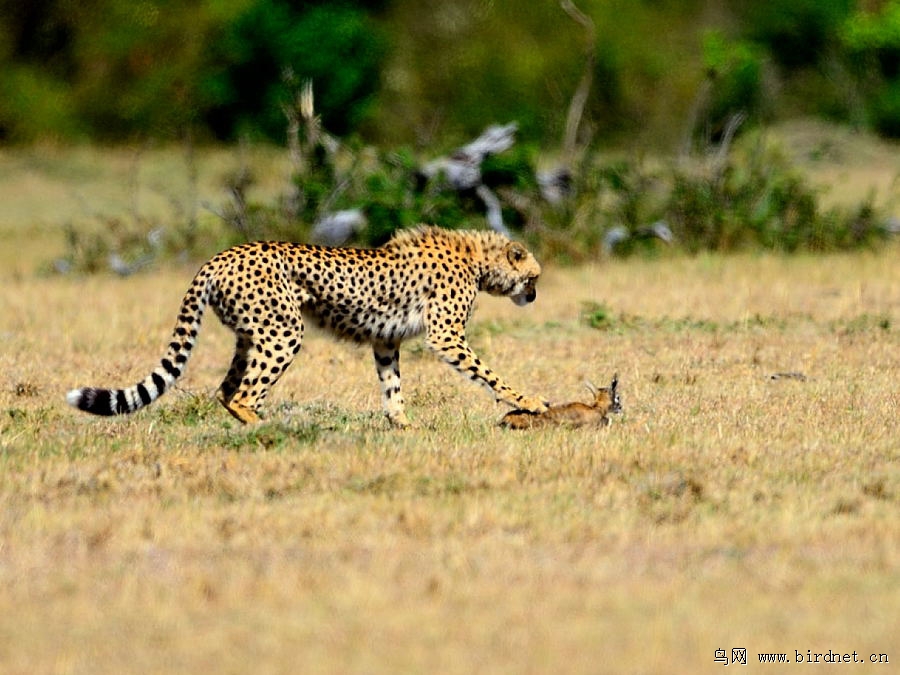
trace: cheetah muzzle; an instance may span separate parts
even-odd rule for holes
[[[511,296],[512,301],[518,306],[523,306],[534,302],[536,298],[536,290],[533,284],[523,292]]]

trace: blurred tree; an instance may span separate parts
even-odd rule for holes
[[[862,57],[864,66],[874,66],[879,74],[890,80],[900,77],[900,0],[889,0],[883,4],[878,12],[859,11],[847,20],[841,33],[841,37],[844,43],[853,54]]]
[[[179,133],[194,120],[200,104],[197,83],[205,62],[206,48],[213,26],[228,19],[228,11],[241,0],[226,1],[214,8],[201,0],[136,0],[38,0],[32,4],[5,0],[0,7],[0,25],[12,50],[0,54],[0,85],[6,95],[0,105],[0,128],[6,136],[20,141],[48,135],[72,136],[81,131],[95,138],[115,139],[137,134],[166,137]]]
[[[717,31],[712,31],[704,37],[703,45],[705,70],[708,82],[707,96],[701,118],[697,120],[697,132],[701,133],[703,142],[719,142],[734,116],[740,114],[758,122],[766,113],[766,101],[764,85],[764,58],[758,46],[746,41],[730,41]]]
[[[854,0],[791,0],[787,2],[773,2],[769,0],[734,0],[739,16],[743,22],[746,36],[756,42],[765,45],[778,63],[790,69],[818,64],[836,45],[839,28],[857,4]]]
[[[880,6],[879,10],[873,12],[860,10],[847,20],[841,33],[841,37],[867,94],[868,112],[871,123],[881,134],[900,139],[900,0],[889,0]]]
[[[33,65],[39,65],[55,77],[63,77],[73,74],[73,64],[70,51],[73,35],[73,12],[76,3],[66,3],[55,0],[34,0],[30,2],[22,2],[15,0],[0,0],[0,16],[3,20],[0,25],[4,58]]]
[[[284,141],[285,120],[281,107],[294,97],[283,75],[292,71],[297,82],[309,77],[315,81],[318,107],[329,127],[342,134],[356,127],[365,116],[378,89],[381,63],[387,42],[367,13],[382,8],[383,2],[275,0],[76,0],[37,0],[28,3],[0,0],[0,137],[24,140],[50,134],[70,135],[79,127],[95,138],[116,139],[135,134],[169,137],[200,121],[223,139],[249,133]]]
[[[110,138],[122,138],[134,134],[168,137],[182,133],[195,119],[202,102],[198,95],[198,79],[203,71],[208,40],[218,18],[208,11],[201,0],[139,0],[127,3],[120,0],[92,0],[79,10],[73,53],[79,70],[73,88],[81,113],[96,134]]]
[[[590,65],[594,73],[578,127],[581,138],[669,147],[684,137],[703,89],[709,86],[711,117],[727,118],[729,110],[765,107],[775,115],[824,114],[843,120],[868,121],[882,133],[896,135],[900,105],[900,0],[573,0],[595,28],[595,48],[585,46],[584,29],[569,18],[558,0],[519,3],[483,0],[225,0],[0,0],[0,140],[27,141],[43,137],[115,140],[138,135],[169,138],[190,129],[226,140],[246,134],[283,141],[287,124],[282,107],[291,102],[301,81],[313,79],[317,106],[326,127],[340,136],[362,129],[371,142],[454,146],[492,123],[518,122],[522,140],[558,149],[572,96]],[[721,49],[703,40],[712,30],[722,35]]]
[[[204,118],[218,137],[231,138],[243,133],[260,134],[280,142],[284,140],[285,118],[281,107],[292,102],[300,82],[311,78],[314,84],[317,108],[327,129],[343,135],[357,127],[369,112],[380,83],[379,76],[386,49],[386,38],[366,13],[366,8],[380,8],[381,2],[256,0],[223,28],[211,45],[210,67],[201,80],[200,87],[206,103]]]
[[[55,0],[36,0],[32,2],[20,2],[16,0],[0,0],[0,139],[27,139],[48,131],[67,136],[78,134],[79,124],[67,83],[75,69],[71,49],[74,34],[72,17],[73,7]]]
[[[393,0],[387,18],[393,28],[394,47],[386,72],[379,132],[391,139],[430,145],[437,134],[449,146],[476,135],[486,124],[518,121],[522,139],[558,146],[563,137],[567,110],[585,66],[584,29],[567,15],[558,1],[520,3],[479,0],[446,0],[436,5],[415,0]],[[584,108],[583,134],[608,140],[621,132],[638,132],[671,137],[676,117],[688,108],[695,85],[702,76],[697,41],[702,30],[702,1],[576,0],[577,8],[591,19],[596,29],[594,81]],[[665,117],[665,124],[657,124],[657,117]]]

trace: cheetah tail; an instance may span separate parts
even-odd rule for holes
[[[75,408],[97,415],[108,416],[132,413],[150,404],[167,391],[183,373],[196,341],[204,311],[209,300],[211,275],[202,268],[183,299],[170,344],[159,365],[142,381],[129,388],[121,389],[110,389],[87,387],[72,390],[67,393],[67,402]]]

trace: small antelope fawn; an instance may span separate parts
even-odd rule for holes
[[[589,382],[585,383],[595,399],[589,404],[574,402],[551,406],[543,413],[534,413],[524,410],[515,410],[504,415],[499,424],[503,427],[521,430],[556,425],[571,427],[594,426],[607,426],[610,422],[608,415],[622,412],[621,400],[617,389],[619,380],[615,374],[609,386],[598,389]]]

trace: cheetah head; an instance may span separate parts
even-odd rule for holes
[[[532,254],[520,242],[508,242],[488,263],[488,268],[482,282],[481,289],[493,295],[510,297],[515,304],[520,306],[533,302],[536,297],[536,283],[541,273],[541,267]]]

